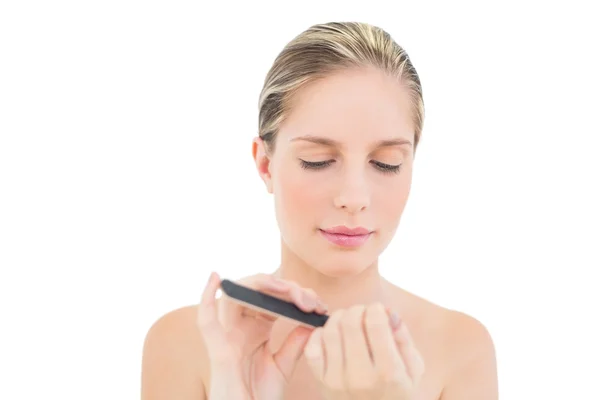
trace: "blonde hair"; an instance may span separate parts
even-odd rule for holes
[[[422,132],[424,116],[424,104],[420,79],[405,50],[394,41],[389,33],[376,26],[359,22],[331,22],[313,25],[290,41],[278,55],[267,75],[259,99],[259,135],[265,143],[268,152],[274,151],[276,135],[289,110],[292,97],[302,86],[320,79],[336,71],[351,67],[376,67],[394,77],[408,89],[412,101],[414,132],[414,147],[415,151]]]

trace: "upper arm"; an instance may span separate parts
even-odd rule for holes
[[[169,399],[192,400],[202,400],[206,399],[199,366],[201,362],[202,353],[199,333],[195,327],[195,312],[193,306],[173,311],[163,316],[152,325],[146,336],[143,348],[141,386],[141,400],[165,400]]]
[[[455,332],[459,337],[455,342],[456,346],[455,361],[452,365],[448,381],[443,389],[441,400],[477,400],[475,399],[498,400],[498,390],[497,367],[495,350],[492,338],[485,326],[475,319],[464,314],[458,314]]]

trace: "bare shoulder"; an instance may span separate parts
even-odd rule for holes
[[[142,369],[142,400],[148,400],[173,398],[182,399],[205,399],[203,380],[206,367],[204,361],[206,351],[196,323],[197,308],[193,306],[187,306],[169,312],[157,319],[148,330],[143,346]]]
[[[396,303],[405,305],[403,311],[407,317],[406,321],[416,346],[422,354],[425,362],[427,383],[433,387],[439,387],[440,400],[498,399],[496,358],[494,342],[488,329],[480,320],[466,313],[446,308],[397,287]]]
[[[450,309],[434,303],[428,300],[396,287],[395,303],[404,304],[402,314],[406,313],[409,325],[413,325],[416,330],[423,334],[430,332],[431,338],[448,348],[449,355],[453,355],[453,359],[463,359],[478,355],[482,350],[493,351],[494,347],[492,338],[486,326],[478,319],[466,313]]]
[[[493,400],[498,398],[497,368],[495,346],[491,334],[483,323],[474,317],[462,312],[447,309],[444,327],[448,372],[441,400],[463,400],[484,398]]]

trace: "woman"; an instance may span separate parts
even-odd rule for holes
[[[410,191],[413,160],[423,127],[424,108],[420,80],[407,54],[384,30],[365,23],[331,23],[314,25],[291,41],[273,63],[260,96],[259,135],[253,142],[253,158],[267,190],[274,195],[276,215],[281,233],[281,264],[273,274],[258,274],[239,281],[243,285],[289,300],[303,309],[331,315],[324,328],[310,329],[253,312],[222,298],[214,299],[221,280],[213,271],[198,306],[175,310],[160,318],[149,330],[144,346],[142,388],[142,399],[216,399],[220,400],[331,399],[491,400],[498,398],[494,345],[485,327],[471,316],[437,306],[388,282],[378,272],[378,257],[392,240]]]

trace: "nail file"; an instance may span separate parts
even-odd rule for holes
[[[328,315],[324,315],[314,312],[306,312],[302,310],[293,303],[285,301],[265,293],[260,292],[235,283],[227,279],[221,280],[221,288],[224,294],[233,300],[257,311],[277,317],[284,317],[301,324],[312,328],[324,326],[328,319]]]

